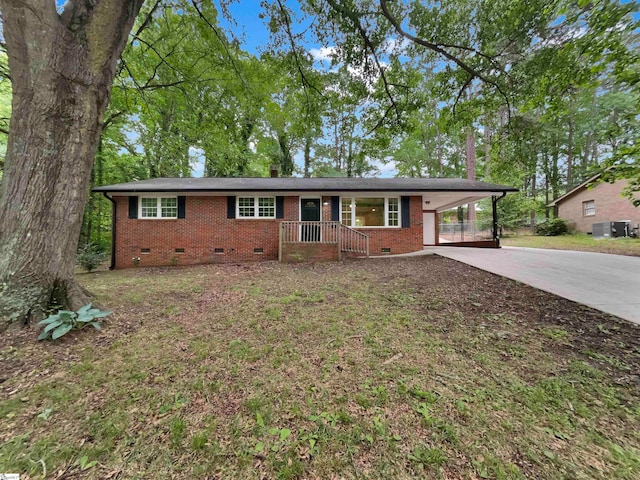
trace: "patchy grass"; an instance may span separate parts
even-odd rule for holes
[[[114,309],[102,332],[78,332],[58,343],[35,343],[36,331],[23,330],[2,347],[3,382],[0,386],[0,470],[21,473],[27,478],[180,478],[310,478],[443,478],[562,478],[631,479],[640,477],[640,329],[610,316],[447,259],[427,256],[414,258],[357,260],[338,264],[283,265],[272,263],[115,271],[83,275],[83,284],[96,294],[98,303]]]
[[[537,248],[569,250],[585,251],[614,254],[634,256],[640,256],[640,239],[628,238],[595,239],[589,235],[583,234],[568,234],[570,235],[552,236],[522,235],[505,237],[501,238],[501,244],[505,246],[511,246]]]

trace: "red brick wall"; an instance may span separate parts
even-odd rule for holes
[[[128,197],[114,197],[117,207],[116,268],[133,267],[132,257],[141,257],[140,266],[210,263],[241,261],[270,260],[278,259],[278,230],[280,219],[227,219],[227,197],[186,196],[185,219],[158,220],[136,219],[128,219]],[[298,220],[298,197],[285,197],[285,218]],[[139,251],[143,248],[151,248],[151,254],[143,254]],[[185,248],[185,254],[175,254],[175,248]],[[219,254],[215,253],[215,248],[223,248],[225,253]],[[263,254],[254,253],[254,248],[263,248]]]
[[[369,235],[370,255],[383,255],[405,253],[421,250],[423,247],[423,231],[422,200],[422,196],[412,196],[410,199],[410,227],[406,228],[397,227],[391,228],[357,228],[356,230]],[[390,248],[390,252],[383,253],[382,248]]]
[[[625,197],[619,195],[628,182],[624,180],[618,180],[612,184],[603,182],[590,189],[583,189],[560,202],[558,206],[558,216],[568,221],[576,230],[587,233],[592,232],[592,224],[611,221],[631,220],[632,224],[640,223],[640,208],[637,208]],[[595,201],[596,214],[592,216],[583,216],[583,202],[591,200]]]
[[[282,261],[286,263],[295,263],[304,261],[309,262],[334,261],[338,261],[338,248],[337,244],[283,244]]]
[[[140,266],[179,265],[225,262],[267,260],[278,259],[279,237],[279,219],[259,220],[227,219],[227,196],[186,196],[185,219],[158,220],[154,219],[128,219],[128,197],[114,197],[117,206],[116,245],[116,268],[134,267],[132,258],[140,256]],[[410,202],[411,228],[362,228],[358,230],[370,235],[370,251],[372,255],[382,255],[381,249],[387,247],[391,249],[391,254],[406,253],[422,249],[422,219],[421,196],[414,196]],[[284,220],[299,220],[299,196],[285,197]],[[323,205],[322,220],[331,221],[331,197],[323,197],[329,205]],[[142,248],[150,248],[150,254],[141,253]],[[262,254],[254,253],[254,248],[263,248]],[[184,253],[176,253],[175,248],[184,248]],[[216,248],[224,248],[224,253],[215,253]]]

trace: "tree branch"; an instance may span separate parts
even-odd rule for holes
[[[388,0],[380,0],[380,6],[384,15],[394,28],[398,34],[416,44],[420,45],[437,53],[457,65],[463,70],[468,73],[471,77],[480,79],[481,81],[494,87],[501,95],[505,99],[510,116],[510,100],[499,84],[495,80],[491,79],[479,71],[475,69],[459,58],[449,52],[439,45],[417,37],[403,29],[399,22],[390,11],[388,7]],[[474,49],[474,53],[478,53]]]
[[[205,22],[214,33],[223,47],[227,56],[231,62],[232,66],[238,77],[242,82],[244,87],[250,92],[250,89],[244,77],[240,71],[236,63],[234,58],[229,50],[227,41],[225,37],[221,35],[219,31],[206,17],[200,9],[197,4],[196,0],[191,0],[191,3],[201,19]]]
[[[296,45],[293,34],[291,30],[291,24],[289,15],[281,1],[282,0],[277,0],[278,5],[280,10],[286,19],[284,24],[290,44],[297,70],[300,75],[308,106],[310,103],[307,88],[308,87],[314,90],[324,98],[324,94],[308,80],[302,68],[296,47]]]
[[[133,34],[133,38],[137,38],[141,34],[144,29],[148,27],[152,19],[154,14],[160,5],[162,0],[156,0],[156,2],[151,9],[140,26]],[[132,41],[133,44],[133,39]]]
[[[466,81],[460,90],[453,105],[452,112],[455,117],[456,108],[462,96],[467,88],[471,83],[472,82],[474,77],[470,75],[469,75]]]
[[[384,70],[379,60],[376,49],[369,38],[367,31],[363,26],[357,13],[351,11],[339,4],[334,0],[327,0],[330,6],[338,13],[351,22],[358,32],[364,43],[366,52],[366,50],[370,51],[373,59],[380,74],[380,76],[383,82],[385,93],[391,104],[391,108],[388,108],[385,113],[385,118],[392,109],[395,110],[396,117],[400,118],[400,111],[391,92],[390,85],[388,81]]]

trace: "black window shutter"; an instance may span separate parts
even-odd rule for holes
[[[284,218],[284,196],[276,196],[275,200],[276,210],[276,218]]]
[[[410,228],[410,196],[401,196],[401,218],[402,222],[401,227],[404,228]]]
[[[340,217],[340,197],[338,196],[332,196],[331,199],[331,221],[339,221]]]
[[[129,211],[128,218],[133,219],[139,218],[138,217],[138,197],[136,196],[129,196]]]
[[[227,218],[235,218],[236,214],[236,197],[234,196],[227,196]]]
[[[186,197],[184,196],[178,196],[177,199],[178,203],[178,207],[177,218],[181,219],[185,218],[185,211]]]

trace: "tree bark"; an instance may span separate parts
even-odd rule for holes
[[[443,153],[441,133],[439,126],[439,119],[437,106],[436,105],[435,114],[435,118],[434,122],[436,131],[436,146],[437,150],[438,170],[439,177],[443,177]]]
[[[12,112],[4,175],[0,187],[0,331],[13,321],[25,322],[42,317],[50,305],[76,309],[88,302],[88,295],[74,278],[76,252],[94,157],[102,128],[102,118],[108,102],[117,62],[143,0],[107,0],[66,2],[63,13],[57,14],[55,2],[47,0],[0,0],[0,6],[12,80]]]
[[[485,151],[484,166],[485,171],[484,178],[488,180],[491,178],[491,160],[490,156],[491,148],[491,135],[488,116],[489,115],[485,116],[484,137],[484,147]]]
[[[311,144],[311,135],[307,134],[305,138],[304,153],[304,177],[306,178],[310,177],[310,166],[311,160],[310,156]]]
[[[537,196],[536,181],[536,175],[535,170],[531,176],[530,187],[531,185],[531,198],[535,201]],[[532,234],[535,234],[536,226],[536,212],[534,207],[530,211],[530,222],[531,230]]]
[[[570,110],[569,117],[569,128],[567,144],[567,191],[571,189],[574,183],[573,178],[573,149],[574,123],[571,111]]]
[[[468,127],[466,133],[466,167],[467,179],[476,180],[476,160],[475,137],[473,127]],[[476,217],[475,207],[475,203],[468,203],[468,221],[474,221]]]

